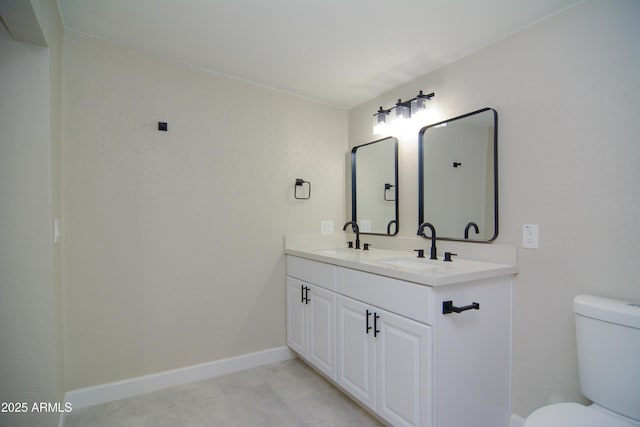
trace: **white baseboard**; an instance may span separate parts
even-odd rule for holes
[[[523,427],[525,421],[526,420],[521,417],[517,415],[513,414],[511,416],[511,420],[510,427]]]
[[[155,391],[174,386],[202,380],[236,372],[254,367],[286,360],[296,357],[288,347],[280,347],[215,361],[158,373],[100,385],[65,392],[64,401],[71,403],[73,410],[89,406],[108,402]]]

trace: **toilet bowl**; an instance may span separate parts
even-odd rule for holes
[[[586,295],[579,295],[574,300],[579,375],[581,393],[595,403],[589,407],[575,403],[557,403],[540,408],[529,415],[523,427],[640,427],[640,347],[640,304]]]
[[[625,420],[614,414],[607,413],[600,409],[596,409],[592,406],[586,406],[576,403],[558,403],[546,406],[539,409],[530,414],[526,420],[523,427],[640,427],[640,422],[635,422],[629,419]]]

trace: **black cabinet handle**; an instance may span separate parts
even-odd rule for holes
[[[374,313],[374,337],[376,337],[379,332],[380,334],[380,330],[377,329],[377,319],[381,318],[380,317],[377,313]]]
[[[302,284],[301,287],[301,303],[302,303],[309,304],[307,303],[311,300],[308,297],[308,292],[310,288]]]
[[[368,334],[370,329],[372,329],[370,325],[369,327],[369,320],[372,313],[367,308],[366,313],[366,334]]]
[[[456,313],[460,313],[464,311],[470,310],[472,309],[479,310],[479,303],[475,302],[474,302],[470,305],[459,307],[454,306],[452,301],[450,300],[448,301],[443,301],[443,314]]]

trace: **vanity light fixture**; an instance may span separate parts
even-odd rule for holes
[[[389,125],[391,117],[390,118],[391,109],[387,110],[383,109],[381,105],[379,109],[373,116],[374,120],[373,125],[373,134],[381,134],[385,133]]]
[[[398,98],[398,103],[397,101],[395,108],[394,106],[395,112],[395,119],[398,120],[406,120],[410,118],[411,116],[411,104],[406,102],[402,102],[402,100]]]
[[[434,96],[434,93],[429,94],[425,95],[421,89],[418,94],[411,102],[411,114],[414,115],[418,113],[426,110],[426,105],[430,98]]]
[[[389,109],[385,109],[381,106],[374,116],[373,134],[382,134],[387,130],[386,128],[389,124],[392,111],[393,110],[394,122],[411,118],[412,114],[414,115],[421,111],[426,110],[426,102],[436,95],[434,93],[424,94],[422,90],[420,90],[417,96],[407,101],[403,101],[399,99],[395,106]]]

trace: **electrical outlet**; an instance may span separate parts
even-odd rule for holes
[[[321,234],[332,234],[334,231],[334,224],[332,220],[322,220],[321,223]]]
[[[523,235],[522,244],[523,248],[539,249],[539,225],[535,224],[523,224]]]

